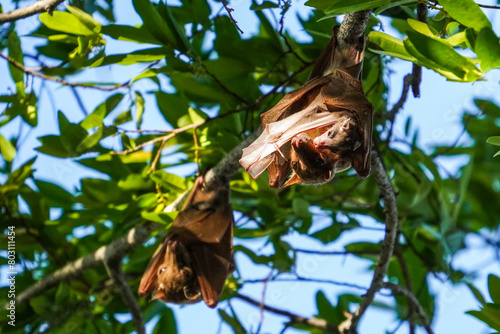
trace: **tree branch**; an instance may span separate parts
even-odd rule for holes
[[[65,0],[39,0],[34,3],[22,8],[15,9],[15,10],[0,14],[0,24],[16,21],[39,13],[46,12],[50,14],[58,5]]]
[[[256,301],[246,296],[239,294],[238,293],[235,297],[247,302],[253,305],[263,309],[270,312],[288,317],[291,322],[298,324],[305,324],[322,330],[331,333],[338,334],[339,332],[336,326],[327,322],[326,320],[312,317],[313,318],[308,318],[297,315],[290,312],[271,307]]]
[[[371,15],[371,10],[362,11],[351,13],[346,15],[341,25],[337,34],[338,49],[341,51],[347,49],[351,45],[357,45],[360,38],[364,38],[366,26]]]
[[[123,274],[121,261],[122,257],[116,258],[105,258],[104,263],[107,271],[119,293],[124,303],[127,307],[132,315],[132,319],[135,327],[138,334],[145,334],[145,327],[144,320],[142,316],[142,313],[136,298],[133,293]]]
[[[21,304],[26,302],[30,299],[57,285],[61,282],[70,280],[82,274],[86,271],[94,268],[102,264],[105,258],[110,258],[121,257],[129,253],[148,239],[151,232],[158,228],[160,224],[151,222],[147,222],[132,229],[124,236],[115,240],[107,246],[103,246],[86,256],[69,263],[34,284],[18,295],[15,302]]]
[[[25,67],[13,59],[0,53],[0,57],[6,60],[15,67],[27,74],[46,80],[57,82],[67,86],[73,87],[77,87],[90,88],[99,90],[104,91],[112,91],[124,87],[128,87],[129,83],[128,82],[121,84],[117,84],[109,86],[95,86],[94,84],[80,83],[72,83],[60,78],[46,75],[32,70]]]
[[[393,253],[397,233],[398,223],[398,213],[395,194],[382,162],[380,157],[376,150],[372,150],[372,174],[375,179],[384,203],[384,210],[386,214],[386,224],[385,237],[382,243],[382,247],[379,258],[376,264],[372,281],[370,287],[361,302],[357,309],[352,316],[340,324],[339,327],[341,333],[355,333],[358,322],[374,298],[375,293],[383,287],[383,279],[387,271],[389,263]]]
[[[390,289],[393,293],[402,295],[406,297],[410,303],[414,305],[416,309],[416,311],[428,333],[429,334],[433,334],[433,330],[430,326],[430,321],[427,315],[422,306],[415,295],[411,291],[404,287],[393,283],[388,282],[384,282],[381,287],[385,289]]]

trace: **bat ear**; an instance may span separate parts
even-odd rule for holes
[[[285,187],[289,186],[293,184],[300,183],[302,181],[298,175],[294,173],[287,181],[283,186],[284,187]]]
[[[138,294],[143,297],[149,294],[157,288],[157,273],[158,269],[164,261],[166,249],[168,245],[168,240],[164,239],[153,255],[142,277],[138,291]]]
[[[330,170],[324,174],[324,178],[325,182],[329,182],[333,178],[334,174],[334,170],[332,170],[334,169]]]
[[[157,291],[156,292],[153,296],[152,295],[151,301],[154,300],[158,299],[163,300],[167,299],[166,298],[166,296],[163,290],[161,289]]]

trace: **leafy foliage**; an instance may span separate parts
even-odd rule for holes
[[[487,100],[474,100],[479,114],[465,113],[462,122],[471,144],[458,147],[434,145],[430,152],[419,146],[418,138],[405,137],[406,150],[395,149],[390,137],[393,122],[387,110],[389,57],[396,57],[429,68],[449,80],[467,82],[482,80],[487,72],[500,67],[500,43],[485,13],[471,0],[439,1],[438,12],[425,22],[417,21],[414,11],[417,1],[337,1],[309,0],[306,4],[321,10],[299,20],[310,41],[298,41],[269,18],[268,10],[284,16],[289,2],[253,3],[250,9],[258,22],[258,33],[243,38],[218,1],[180,0],[176,5],[139,0],[131,1],[141,24],[115,22],[113,2],[109,0],[84,9],[68,6],[40,16],[40,26],[20,38],[21,21],[1,31],[8,37],[2,44],[2,54],[8,54],[10,79],[8,92],[1,92],[0,139],[0,220],[5,233],[0,236],[1,246],[9,242],[8,226],[15,226],[17,263],[16,290],[18,294],[69,262],[74,261],[127,234],[131,228],[151,220],[166,227],[154,233],[154,239],[130,253],[123,261],[123,270],[133,291],[137,290],[141,274],[175,214],[165,213],[164,208],[192,186],[194,162],[202,172],[213,166],[260,124],[259,115],[274,105],[286,92],[304,83],[313,62],[330,36],[334,16],[360,10],[376,9],[369,23],[368,42],[362,83],[376,111],[376,141],[397,196],[400,231],[395,254],[390,264],[386,279],[411,288],[431,320],[434,316],[436,300],[428,284],[430,275],[441,275],[460,285],[474,274],[457,270],[452,263],[457,254],[466,247],[465,237],[498,230],[500,207],[483,203],[499,203],[498,162],[490,158],[496,153],[486,139],[499,132],[500,107]],[[293,187],[277,191],[270,189],[264,176],[254,180],[241,170],[231,180],[231,203],[240,216],[235,231],[235,256],[272,269],[271,281],[287,275],[306,280],[298,275],[299,245],[287,238],[296,234],[327,247],[339,241],[343,235],[363,231],[368,220],[383,229],[385,212],[373,177],[361,181],[349,172],[337,175],[331,183],[320,187]],[[16,328],[2,321],[1,332],[67,332],[77,328],[87,332],[129,333],[135,329],[132,321],[117,321],[117,315],[129,312],[102,265],[31,298],[28,303],[16,305]],[[30,38],[35,41],[37,73],[79,87],[96,88],[100,93],[93,110],[81,118],[67,108],[53,113],[58,122],[54,135],[47,131],[37,132],[36,156],[26,158],[23,132],[10,130],[15,123],[34,130],[41,128],[43,85],[33,84],[31,73],[20,69],[28,63]],[[48,157],[77,163],[79,170],[91,171],[91,176],[81,176],[77,189],[71,190],[64,184],[38,177],[39,160]],[[335,301],[319,288],[315,294],[316,317],[338,325],[353,306],[360,303],[362,293],[343,293]],[[246,281],[244,270],[237,270],[228,282],[224,298],[230,300],[219,311],[220,318],[237,333],[247,331],[229,302]],[[161,314],[153,333],[175,333],[175,318],[169,306],[137,298],[146,322]],[[468,312],[498,331],[498,278],[490,277],[491,304],[478,297],[483,310]],[[359,239],[344,246],[345,252],[365,262],[372,271],[382,244]],[[404,296],[395,296],[390,304],[377,301],[373,304],[406,322],[411,306]],[[404,36],[401,40],[379,30],[382,15]],[[468,161],[449,174],[439,163],[460,156]],[[126,83],[116,82],[106,75],[109,66],[129,75]],[[160,127],[177,131],[143,131],[148,118]],[[130,51],[108,51],[109,43],[125,43]],[[288,324],[305,332],[319,331],[306,324]],[[6,305],[9,286],[1,287],[0,304]],[[324,216],[329,223],[318,229],[315,224],[317,217]],[[0,265],[8,269],[8,255],[0,252]],[[257,241],[265,244],[267,253],[254,245]],[[491,137],[489,142],[498,146],[498,137]],[[6,318],[9,310],[1,309],[0,317]]]

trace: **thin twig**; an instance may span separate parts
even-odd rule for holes
[[[266,305],[262,305],[263,309],[272,313],[285,316],[289,318],[292,323],[300,324],[304,324],[326,331],[330,333],[339,334],[339,332],[336,326],[327,322],[326,320],[312,317],[310,318],[300,316],[287,311],[282,310]],[[260,302],[254,300],[246,296],[239,294],[238,293],[235,297],[242,300],[247,302],[255,306],[260,307]]]
[[[384,282],[381,287],[385,289],[390,289],[393,293],[403,295],[408,299],[410,303],[414,305],[416,309],[416,311],[420,318],[425,329],[427,330],[428,334],[433,334],[433,331],[430,325],[430,321],[425,311],[415,295],[411,291],[404,287],[393,283],[388,282]]]
[[[416,98],[420,97],[420,86],[422,74],[422,66],[413,63],[412,67],[411,84],[412,92],[414,97]],[[426,23],[427,21],[427,17],[428,11],[427,7],[425,3],[417,3],[417,20],[421,22]]]
[[[117,84],[109,86],[95,86],[94,84],[86,83],[72,83],[60,78],[56,77],[49,76],[44,74],[33,71],[25,67],[13,59],[0,53],[0,57],[6,60],[15,67],[27,74],[46,80],[57,82],[67,86],[73,87],[77,87],[90,88],[99,90],[104,91],[112,91],[121,88],[130,86],[128,82],[120,84]]]
[[[295,252],[303,253],[308,254],[323,255],[327,256],[328,255],[377,255],[380,253],[377,251],[319,251],[304,249],[294,249]]]
[[[476,4],[480,7],[491,9],[500,9],[500,6],[498,5],[492,5]]]
[[[237,29],[241,34],[244,34],[243,30],[239,27],[237,23],[238,23],[233,17],[231,13],[232,11],[233,13],[234,9],[229,7],[228,4],[229,3],[225,0],[222,0],[222,3],[225,9],[228,14],[230,19],[233,23]]]
[[[131,313],[134,326],[138,334],[145,334],[145,326],[144,321],[141,310],[137,301],[132,291],[123,274],[121,261],[122,257],[116,258],[105,258],[104,263],[106,269],[109,275],[112,280],[114,285],[117,289],[125,305]]]
[[[52,12],[58,5],[65,0],[38,0],[32,4],[4,13],[0,13],[0,24],[8,22],[13,22],[39,13],[46,12],[52,13]]]

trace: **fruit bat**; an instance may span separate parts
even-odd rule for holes
[[[229,203],[229,192],[228,185],[213,185],[210,189],[206,189],[203,184],[203,178],[199,177],[196,181],[192,191],[187,201],[187,206],[177,215],[164,239],[152,257],[142,277],[138,291],[139,295],[144,296],[153,293],[152,299],[160,299],[166,302],[181,304],[188,304],[198,302],[203,299],[207,306],[212,308],[217,305],[227,278],[234,269],[232,240],[234,220],[232,207]]]
[[[265,170],[269,170],[269,186],[277,188],[299,182],[318,184],[328,182],[323,170],[325,166],[336,166],[339,162],[343,169],[353,167],[362,178],[368,176],[370,171],[370,157],[373,121],[373,107],[364,94],[361,82],[359,80],[364,52],[364,37],[342,52],[336,49],[336,36],[337,28],[335,28],[331,39],[322,52],[315,64],[308,80],[303,86],[285,95],[272,109],[261,115],[263,132],[251,145],[244,149],[240,163],[254,179]],[[304,157],[318,155],[337,162],[333,164],[329,162],[315,171],[299,173],[292,166],[292,156],[295,160],[295,166],[307,166],[310,161],[303,161]],[[293,138],[305,132],[316,147],[305,146],[307,154],[297,152],[297,147],[291,147]],[[318,150],[328,148],[332,153],[350,151],[333,158],[324,151]],[[346,124],[350,130],[341,135],[339,129]],[[352,116],[347,123],[342,118],[347,112]],[[285,182],[287,175],[293,169],[290,180]],[[332,168],[332,174],[340,170]],[[319,135],[321,139],[315,141]]]
[[[327,148],[333,152],[337,152],[349,150],[354,151],[361,146],[362,139],[359,126],[354,115],[350,112],[339,112],[336,123],[314,139],[314,146],[317,148]]]

